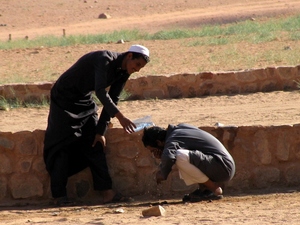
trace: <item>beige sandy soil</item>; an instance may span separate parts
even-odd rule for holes
[[[153,122],[157,125],[164,127],[171,123],[175,124],[182,123],[188,123],[200,126],[213,126],[218,122],[227,125],[245,126],[260,125],[264,125],[269,126],[274,125],[293,124],[300,123],[300,91],[283,92],[285,91],[276,91],[278,92],[262,93],[262,92],[251,94],[228,96],[215,96],[195,98],[160,100],[130,101],[124,101],[119,103],[120,110],[132,120],[146,116],[151,114]],[[45,130],[47,125],[48,108],[35,109],[33,108],[22,108],[18,109],[12,109],[9,111],[0,111],[0,123],[1,131],[10,132],[14,132],[26,130],[32,131],[36,129]],[[121,127],[116,118],[112,119],[113,127]]]
[[[115,205],[103,206],[99,205],[93,206],[83,206],[64,208],[55,208],[31,207],[20,208],[16,207],[4,210],[0,212],[1,218],[0,224],[12,225],[29,224],[64,224],[81,225],[85,224],[96,225],[103,225],[122,224],[138,225],[143,224],[182,225],[201,224],[206,225],[217,224],[222,225],[243,224],[247,225],[290,224],[299,224],[300,193],[281,193],[279,194],[255,195],[228,197],[221,200],[210,202],[191,203],[183,204],[177,199],[166,200],[168,204],[162,205],[166,211],[166,216],[154,217],[142,217],[142,211],[148,208],[150,204],[159,202],[138,202],[127,205]],[[122,214],[117,212],[124,209]]]
[[[62,29],[67,29],[67,34],[96,33],[124,29],[136,28],[150,32],[173,27],[195,27],[204,23],[233,21],[252,17],[265,16],[273,16],[285,14],[294,14],[300,11],[300,0],[283,0],[279,1],[267,0],[236,1],[232,0],[193,1],[189,0],[148,0],[132,1],[110,0],[87,0],[85,4],[84,0],[55,0],[49,1],[25,0],[19,1],[11,0],[1,2],[0,13],[0,24],[6,24],[0,27],[0,40],[7,40],[9,33],[14,38],[33,37],[47,34],[62,35]],[[141,217],[141,211],[149,206],[148,202],[137,201],[128,205],[84,206],[65,208],[53,208],[42,205],[36,206],[5,208],[0,208],[0,224],[143,224],[229,224],[299,224],[300,194],[286,189],[288,193],[268,194],[259,193],[242,196],[226,196],[221,201],[205,202],[190,204],[182,204],[179,197],[171,200],[167,199],[169,204],[164,206],[167,212],[166,217],[155,217],[145,218]],[[278,91],[278,92],[228,96],[216,96],[188,99],[133,101],[120,103],[120,109],[129,118],[134,119],[147,115],[152,115],[153,121],[158,125],[165,126],[170,123],[186,122],[199,126],[213,126],[216,122],[241,126],[248,125],[272,125],[295,124],[300,122],[300,103],[298,91],[288,92]],[[9,111],[0,111],[0,132],[15,132],[24,130],[45,129],[48,109],[13,109]],[[18,67],[27,72],[28,65],[20,63],[9,63],[13,61],[18,61],[27,56],[14,51],[1,51],[2,67],[9,65],[13,67]],[[98,15],[104,12],[110,14],[113,18],[105,21],[97,19]],[[76,46],[71,50],[81,55],[86,49],[81,46]],[[152,52],[157,52],[161,45],[149,42]],[[51,59],[55,60],[53,51],[57,49],[43,50]],[[124,209],[125,213],[115,213],[118,208]],[[39,64],[38,57],[31,64]],[[119,127],[117,121],[113,120],[114,126]],[[67,64],[74,63],[72,58]],[[33,78],[39,80],[37,76]]]

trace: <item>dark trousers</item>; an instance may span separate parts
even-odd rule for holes
[[[87,167],[90,167],[93,179],[94,189],[97,190],[107,190],[112,188],[112,181],[108,170],[105,153],[103,152],[103,148],[102,144],[98,142],[95,147],[91,147],[92,141],[91,137],[80,137],[75,141],[67,146],[64,146],[61,150],[57,151],[53,158],[53,163],[52,168],[49,172],[51,181],[51,186],[52,196],[55,198],[67,196],[66,186],[67,186],[68,177],[73,175],[79,172]]]

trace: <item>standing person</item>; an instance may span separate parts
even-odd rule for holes
[[[77,173],[87,167],[90,167],[93,179],[94,189],[99,190],[102,196],[102,203],[125,200],[123,196],[112,189],[112,181],[109,174],[104,151],[106,144],[105,133],[111,118],[116,117],[126,132],[132,133],[135,127],[134,123],[122,114],[117,107],[120,94],[124,87],[127,80],[132,73],[137,72],[149,62],[149,51],[146,47],[139,45],[132,45],[127,52],[120,53],[109,51],[95,51],[84,55],[77,62],[61,75],[54,85],[51,90],[50,103],[50,109],[48,119],[48,124],[45,135],[44,146],[44,160],[50,176],[52,197],[58,205],[62,205],[71,203],[68,198],[66,188],[68,177]],[[99,119],[97,113],[98,108],[92,97],[93,90],[103,106]]]
[[[179,171],[180,178],[183,179],[186,185],[191,185],[197,183],[200,188],[203,184],[205,188],[204,190],[198,189],[191,193],[184,196],[183,201],[190,201],[194,202],[211,199],[219,199],[223,197],[223,191],[219,183],[225,182],[231,180],[235,173],[235,163],[232,157],[220,141],[210,134],[196,127],[186,124],[178,124],[177,126],[173,125],[169,125],[166,129],[156,126],[144,129],[142,140],[145,147],[152,152],[155,157],[161,160],[159,171],[156,174],[156,180],[158,184],[162,181],[167,179],[168,175],[171,171],[175,163]]]

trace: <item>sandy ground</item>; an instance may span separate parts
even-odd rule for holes
[[[253,17],[281,15],[295,13],[299,12],[300,6],[300,2],[296,0],[281,0],[277,1],[269,0],[247,0],[243,1],[229,0],[214,0],[210,1],[196,0],[154,0],[150,1],[144,0],[137,1],[99,0],[61,0],[47,1],[27,0],[23,1],[11,0],[1,2],[0,15],[1,13],[0,22],[3,26],[0,27],[0,39],[7,40],[10,33],[13,38],[35,37],[47,34],[62,35],[62,29],[66,30],[67,34],[90,33],[98,33],[123,29],[131,29],[136,28],[150,32],[161,30],[164,28],[180,27],[196,27],[203,23],[228,22],[236,21]],[[111,19],[105,20],[97,19],[101,13],[105,13],[111,16]]]
[[[298,201],[300,197],[300,193],[282,193],[278,194],[277,193],[262,195],[254,195],[227,197],[221,200],[211,202],[189,203],[183,204],[178,199],[174,200],[166,200],[167,204],[161,204],[166,211],[166,216],[152,217],[142,217],[142,211],[148,208],[150,204],[146,202],[133,203],[129,205],[91,206],[82,206],[66,208],[54,208],[32,207],[32,209],[24,208],[7,208],[0,212],[1,218],[0,224],[12,225],[29,224],[70,224],[74,225],[89,224],[105,225],[118,224],[128,224],[132,225],[149,224],[184,225],[199,224],[208,225],[215,224],[230,225],[234,224],[257,225],[278,224],[282,225],[287,224],[299,224],[300,217],[299,212],[300,202]],[[124,209],[122,214],[117,212]],[[153,203],[159,202],[149,202]]]
[[[214,96],[195,98],[160,100],[130,101],[126,101],[120,102],[119,107],[123,114],[132,120],[140,118],[149,115],[151,116],[154,123],[159,126],[165,127],[169,124],[188,123],[198,126],[213,126],[217,123],[221,123],[227,125],[246,126],[259,125],[263,125],[267,126],[289,124],[295,124],[300,123],[300,93],[297,89],[296,91],[287,92],[281,91],[266,93],[261,92],[252,94],[225,96]],[[20,108],[7,111],[0,111],[0,127],[2,132],[14,132],[26,130],[32,131],[36,129],[45,130],[47,125],[48,108]],[[112,119],[114,127],[121,127],[116,118]]]
[[[102,0],[95,3],[94,0],[87,0],[87,4],[82,0],[57,0],[53,2],[28,0],[22,1],[1,1],[0,14],[0,40],[6,42],[10,33],[14,46],[18,39],[24,39],[27,35],[29,42],[37,36],[50,35],[61,37],[65,28],[67,38],[74,34],[100,34],[106,32],[137,29],[141,32],[152,33],[166,29],[202,28],[209,23],[216,23],[221,24],[244,20],[256,22],[265,22],[269,16],[282,18],[288,15],[294,15],[300,12],[300,1],[294,0],[275,1],[271,0],[253,0],[249,1],[221,0],[206,1],[200,0],[186,0],[166,1],[154,0],[150,3],[146,0],[136,1],[114,1]],[[211,71],[227,71],[280,66],[294,66],[300,64],[300,59],[296,56],[300,50],[300,41],[289,39],[284,32],[271,42],[253,43],[248,41],[230,42],[226,44],[198,44],[204,42],[216,42],[220,39],[226,41],[227,36],[218,36],[203,38],[199,37],[169,40],[145,40],[135,41],[120,34],[114,34],[115,39],[108,39],[106,43],[101,43],[71,46],[62,46],[49,48],[42,45],[34,48],[25,48],[11,49],[0,50],[0,84],[43,81],[55,81],[59,75],[72,65],[80,57],[87,52],[104,49],[121,52],[125,51],[133,44],[141,44],[147,46],[150,50],[151,62],[138,73],[132,74],[133,78],[138,76],[151,75],[206,72]],[[103,12],[112,15],[111,19],[98,19],[98,15]],[[120,45],[115,42],[120,39],[124,39],[125,43]]]
[[[48,34],[61,35],[62,29],[66,29],[68,34],[91,33],[96,33],[122,29],[128,29],[137,28],[151,32],[176,26],[183,27],[193,27],[206,23],[235,21],[256,16],[273,16],[285,14],[294,14],[300,11],[300,1],[296,0],[255,0],[247,1],[225,0],[199,1],[183,0],[154,0],[150,2],[146,0],[134,1],[106,0],[100,1],[89,0],[85,2],[81,0],[55,0],[49,1],[25,0],[21,1],[11,0],[0,3],[0,39],[7,40],[8,34],[12,34],[13,38],[33,37]],[[142,217],[141,211],[150,205],[149,200],[138,200],[128,205],[82,206],[63,208],[53,208],[49,206],[39,205],[5,208],[0,208],[0,224],[142,224],[215,224],[299,224],[300,193],[293,190],[284,190],[277,193],[246,193],[242,196],[228,195],[223,199],[218,201],[189,204],[182,204],[179,198],[166,200],[169,204],[163,205],[167,212],[166,217]],[[229,125],[272,125],[295,124],[300,122],[300,103],[298,91],[288,92],[280,91],[276,92],[228,96],[216,96],[188,99],[134,101],[120,102],[120,109],[128,118],[135,119],[149,114],[157,125],[166,126],[170,123],[186,122],[199,126],[212,126],[217,122]],[[39,109],[13,109],[9,111],[0,111],[0,132],[14,132],[26,130],[45,129],[48,111],[47,107]],[[21,54],[16,51],[1,51],[1,56],[4,62],[12,67],[19,67],[25,71],[29,65],[22,63],[9,64],[5,57],[22,61],[22,57],[29,57]],[[113,19],[105,20],[97,19],[98,15],[104,12],[110,14]],[[53,59],[55,50],[49,49],[43,51]],[[151,44],[151,48],[154,53],[160,46],[156,44]],[[85,51],[82,46],[75,46],[73,51]],[[125,213],[116,213],[119,208],[123,209]],[[114,126],[119,127],[117,121],[113,120]],[[33,55],[35,50],[28,49],[23,51],[31,51]],[[35,60],[32,64],[42,63]]]

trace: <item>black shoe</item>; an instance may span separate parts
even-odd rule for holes
[[[107,202],[104,202],[104,204],[115,203],[124,203],[133,202],[134,200],[134,199],[130,197],[126,197],[120,194],[121,193],[116,193],[112,200]]]
[[[183,199],[183,202],[197,202],[211,200],[218,200],[223,198],[223,195],[216,195],[212,192],[208,190],[201,191],[198,189],[193,192],[189,194],[184,195]]]
[[[198,187],[197,189],[189,194],[185,194],[182,200],[184,201],[182,202],[189,202],[190,201],[192,196],[198,196],[202,194],[202,192]]]
[[[54,200],[54,204],[58,206],[74,206],[75,204],[75,202],[71,200],[66,196],[62,197],[56,198]]]

